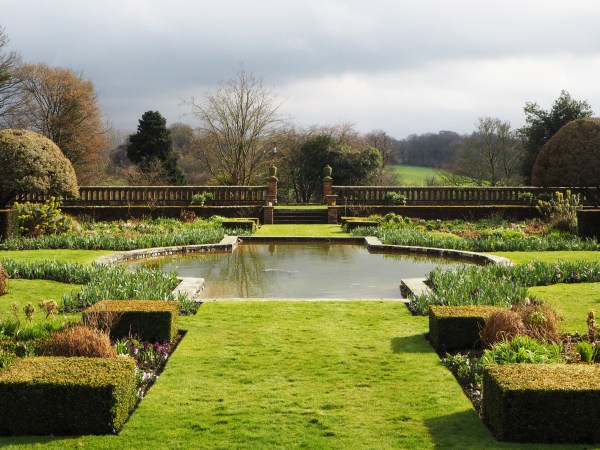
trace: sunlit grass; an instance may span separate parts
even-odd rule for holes
[[[600,261],[600,251],[533,251],[529,252],[495,252],[492,254],[506,258],[517,264],[521,263],[525,263],[533,260],[537,260],[545,262],[568,261],[576,261],[580,260],[587,261]]]
[[[168,449],[209,448],[340,448],[365,449],[379,448],[410,449],[447,448],[493,448],[495,441],[480,420],[450,373],[444,368],[424,337],[427,327],[426,317],[411,317],[404,305],[390,302],[227,302],[204,304],[197,316],[182,318],[182,325],[188,332],[153,388],[117,437],[43,438],[47,448],[146,448],[150,445]],[[35,437],[0,438],[0,446],[19,442],[23,448],[41,440]]]
[[[12,308],[14,302],[17,306],[19,319],[24,323],[26,318],[23,310],[23,306],[30,303],[35,307],[36,311],[33,316],[33,323],[41,322],[45,320],[45,314],[39,310],[38,303],[43,300],[55,300],[60,306],[62,295],[72,292],[77,292],[81,289],[81,285],[66,284],[53,281],[41,280],[33,280],[9,279],[9,293],[0,297],[0,321],[14,318]],[[60,317],[66,317],[70,319],[75,320],[79,318],[81,314],[69,314],[65,315],[61,314]]]
[[[541,286],[528,289],[528,294],[534,297],[546,300],[555,307],[562,319],[559,325],[562,331],[572,333],[576,331],[583,333],[587,333],[587,325],[586,321],[588,312],[592,310],[600,314],[600,283],[582,283],[578,284],[559,284],[547,286]]]
[[[99,257],[110,254],[115,253],[115,250],[76,250],[53,249],[49,250],[26,250],[4,251],[0,251],[0,259],[11,259],[25,262],[37,260],[55,260],[63,262],[68,262],[86,264],[90,264]]]
[[[427,184],[427,180],[436,178],[439,180],[435,172],[435,169],[428,167],[405,165],[401,164],[399,165],[394,165],[393,170],[397,177],[399,183],[406,186],[424,186]]]
[[[257,236],[317,236],[323,237],[338,236],[350,236],[350,234],[344,232],[340,225],[318,224],[276,224],[272,225],[262,225],[254,235]]]

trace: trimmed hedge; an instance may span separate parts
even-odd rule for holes
[[[54,357],[29,357],[15,360],[11,365],[0,371],[0,434],[5,435],[72,435],[117,433],[122,427],[136,404],[135,361],[130,357],[116,358],[76,358]]]
[[[578,231],[579,237],[584,238],[593,238],[600,239],[600,209],[595,209],[593,210],[581,210],[577,211]]]
[[[18,224],[18,215],[16,210],[10,209],[5,210],[0,210],[0,242],[10,237],[18,236],[19,227]]]
[[[222,228],[233,229],[239,229],[248,230],[252,232],[252,233],[256,232],[258,224],[257,225],[258,219],[248,218],[243,218],[239,219],[224,219],[221,224]]]
[[[600,370],[596,365],[578,364],[514,364],[510,365],[491,365],[486,367],[483,377],[483,414],[498,439],[503,441],[553,443],[581,443],[600,442],[600,428],[597,421],[600,416]]]
[[[486,318],[501,308],[493,306],[435,306],[433,305],[429,307],[429,337],[431,345],[439,352],[476,348],[480,346],[480,330],[484,327]]]
[[[136,336],[141,340],[165,342],[172,342],[178,330],[177,323],[179,312],[179,303],[175,301],[149,300],[105,300],[99,302],[83,311],[82,318],[84,323],[96,324],[101,327],[109,325],[111,338],[118,339],[132,335]],[[115,323],[110,323],[112,318]]]

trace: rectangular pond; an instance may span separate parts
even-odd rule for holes
[[[365,246],[357,244],[309,242],[295,243],[242,243],[232,252],[211,252],[154,258],[133,263],[166,271],[176,271],[180,276],[205,278],[205,287],[200,297],[205,299],[218,298],[276,298],[373,299],[400,299],[399,283],[401,279],[423,277],[436,267],[451,269],[462,263],[448,258],[418,256],[395,253],[370,253]]]

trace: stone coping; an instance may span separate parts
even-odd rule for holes
[[[368,251],[377,252],[395,252],[407,254],[420,254],[426,256],[446,257],[466,261],[477,264],[499,264],[512,265],[511,261],[506,258],[482,253],[459,250],[412,246],[390,245],[383,244],[378,238],[372,236],[364,237],[351,237],[333,236],[329,237],[313,236],[246,236],[242,237],[234,236],[226,236],[217,244],[206,244],[151,248],[119,252],[98,258],[95,262],[101,264],[112,264],[145,258],[165,256],[177,254],[189,254],[216,251],[228,251],[233,252],[240,242],[272,243],[281,242],[319,242],[361,244],[365,245]],[[208,299],[200,299],[199,295],[204,286],[204,278],[180,278],[180,283],[176,291],[186,293],[191,300],[200,302],[215,301]],[[407,298],[429,289],[425,283],[426,279],[421,279],[401,280],[400,288],[405,299],[397,299],[407,304]],[[309,301],[321,301],[326,299],[312,299]]]
[[[284,242],[324,242],[341,243],[364,244],[369,251],[384,252],[396,252],[408,254],[418,254],[445,257],[462,260],[478,264],[499,264],[512,265],[511,261],[506,258],[482,253],[459,250],[412,246],[392,245],[383,244],[378,238],[370,236],[366,237],[349,237],[333,236],[329,237],[311,236],[245,236],[241,237],[235,236],[225,236],[218,244],[206,244],[151,248],[119,252],[101,257],[95,260],[96,263],[111,264],[144,258],[183,254],[200,253],[214,251],[233,251],[240,242],[263,242],[267,243]]]

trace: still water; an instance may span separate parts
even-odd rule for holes
[[[180,276],[205,278],[205,288],[201,293],[201,298],[349,298],[353,299],[368,298],[400,298],[399,284],[402,278],[423,277],[435,267],[450,269],[462,263],[442,258],[420,257],[397,254],[371,253],[362,245],[330,243],[275,243],[265,244],[241,243],[234,252],[218,252],[157,258],[143,261],[142,265],[169,271],[176,271]]]

